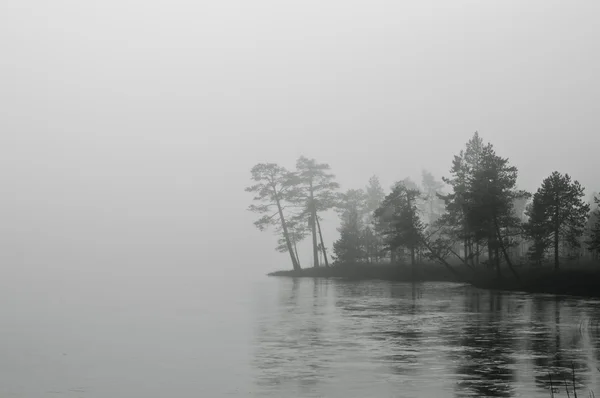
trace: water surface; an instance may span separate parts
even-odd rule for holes
[[[575,368],[576,384],[581,398],[591,389],[600,394],[600,301],[539,295],[485,291],[449,283],[404,284],[387,282],[273,278],[244,279],[227,276],[202,280],[180,276],[119,280],[103,274],[88,275],[82,272],[76,279],[47,281],[43,284],[3,283],[1,309],[0,397],[91,397],[95,398],[176,397],[385,397],[549,397],[550,378],[565,398],[564,379],[572,390],[571,365]]]

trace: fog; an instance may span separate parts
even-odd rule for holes
[[[408,175],[418,181],[423,167],[440,177],[447,174],[452,160],[475,130],[520,169],[520,187],[533,191],[552,170],[569,173],[591,191],[600,189],[597,173],[600,168],[600,79],[600,27],[597,22],[600,5],[597,1],[401,1],[161,1],[106,0],[101,2],[4,0],[0,5],[0,79],[2,116],[0,120],[0,258],[5,276],[23,282],[32,276],[92,272],[91,277],[108,279],[121,274],[157,280],[174,274],[207,277],[237,273],[262,276],[267,271],[289,267],[287,257],[274,251],[276,236],[257,231],[252,224],[255,216],[246,210],[253,196],[243,191],[250,182],[250,169],[256,162],[276,162],[291,168],[302,154],[330,164],[344,190],[364,186],[371,175],[379,175],[385,188]],[[329,243],[335,238],[334,220],[325,220],[324,230]]]

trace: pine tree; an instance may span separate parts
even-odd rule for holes
[[[451,177],[441,179],[452,187],[452,192],[444,197],[446,210],[446,214],[439,219],[439,223],[447,232],[451,231],[455,235],[451,238],[462,241],[464,257],[463,262],[473,262],[480,257],[478,248],[487,234],[482,231],[474,230],[474,226],[469,223],[471,217],[469,213],[472,205],[469,201],[469,193],[473,191],[472,183],[475,175],[480,169],[485,146],[478,132],[475,132],[471,139],[466,143],[466,148],[454,157],[450,172]],[[473,245],[477,246],[474,251]]]
[[[338,200],[336,206],[336,210],[340,217],[341,221],[341,227],[337,229],[341,235],[339,240],[334,243],[334,252],[337,263],[345,264],[358,262],[364,257],[365,253],[363,246],[363,235],[364,225],[363,220],[367,211],[367,194],[361,189],[351,189],[343,193],[338,194]]]
[[[308,230],[306,224],[301,222],[295,217],[290,217],[289,221],[286,218],[286,224],[288,232],[288,236],[291,242],[294,253],[299,265],[301,266],[297,246],[298,243],[305,239],[308,234]],[[281,234],[281,236],[278,241],[278,245],[276,248],[277,251],[283,253],[287,253],[289,249],[288,250],[287,242],[282,231],[282,227],[277,225],[276,231]]]
[[[514,213],[514,205],[516,201],[526,199],[530,194],[516,188],[518,169],[510,164],[508,160],[497,155],[492,145],[488,144],[483,149],[478,160],[478,167],[471,177],[469,183],[470,189],[466,195],[466,202],[470,204],[466,215],[468,228],[473,234],[475,241],[486,240],[488,244],[488,257],[494,260],[498,275],[500,276],[500,268],[501,254],[512,272],[516,274],[509,256],[509,247],[517,243],[512,231],[519,228],[521,221]]]
[[[251,170],[252,180],[257,183],[246,188],[247,192],[256,193],[254,200],[260,203],[259,205],[250,205],[249,211],[264,215],[254,223],[257,228],[262,231],[272,225],[279,226],[285,242],[285,246],[290,256],[294,270],[299,270],[300,266],[294,250],[287,222],[284,213],[285,203],[297,200],[299,192],[295,187],[296,182],[294,175],[283,167],[273,163],[261,163],[254,166]]]
[[[396,185],[392,192],[386,196],[379,209],[375,210],[375,216],[382,231],[387,249],[392,253],[392,262],[394,262],[396,250],[402,248],[409,250],[411,257],[411,264],[414,268],[416,264],[416,252],[421,245],[423,239],[424,225],[420,218],[417,204],[420,194],[418,190],[408,188],[401,183]]]
[[[374,175],[370,178],[366,187],[365,192],[367,197],[366,202],[367,213],[365,219],[365,223],[368,227],[365,229],[364,234],[365,249],[368,255],[369,262],[378,262],[382,251],[383,241],[382,237],[378,232],[376,226],[374,223],[374,213],[381,204],[385,197],[385,193],[381,185],[378,177]]]
[[[339,188],[339,184],[334,181],[335,175],[329,172],[330,166],[324,163],[318,163],[314,160],[302,156],[297,160],[296,167],[296,185],[300,190],[301,194],[299,197],[304,207],[304,213],[308,219],[308,224],[311,229],[313,252],[313,260],[315,268],[319,266],[319,245],[317,242],[319,238],[321,249],[325,249],[317,213],[325,211],[334,207],[336,203],[335,191]],[[324,253],[325,265],[328,265],[326,252]]]
[[[561,244],[569,248],[580,248],[580,239],[583,234],[590,206],[583,201],[584,189],[577,181],[572,181],[568,174],[563,175],[555,171],[543,181],[541,186],[534,195],[532,205],[528,213],[530,218],[525,227],[528,234],[534,241],[534,253],[538,254],[552,246],[554,254],[554,269],[559,270],[559,251]]]
[[[367,262],[372,263],[376,262],[379,258],[381,242],[380,237],[376,235],[374,231],[371,227],[368,226],[363,229],[362,234],[362,242]]]
[[[444,211],[444,203],[440,197],[444,185],[441,181],[437,181],[433,175],[428,170],[422,170],[422,183],[424,198],[426,205],[426,212],[429,224],[434,224]]]
[[[594,200],[596,207],[593,212],[590,213],[589,221],[588,222],[590,227],[589,228],[590,232],[588,241],[587,242],[588,248],[596,257],[600,256],[600,195],[594,197]]]
[[[356,208],[348,209],[339,230],[340,234],[340,238],[334,243],[333,248],[336,263],[344,265],[353,264],[361,261],[365,256],[365,255],[362,243],[362,230],[363,228],[361,216]]]
[[[545,207],[541,201],[541,197],[534,197],[533,202],[527,206],[526,213],[528,220],[524,225],[524,230],[525,236],[531,239],[531,243],[527,254],[531,262],[540,266],[545,259],[548,248],[551,246],[551,241],[545,232],[545,222],[546,220]]]
[[[336,210],[339,215],[342,222],[346,221],[350,215],[351,212],[356,212],[362,220],[368,213],[367,200],[368,198],[365,192],[361,189],[350,189],[343,193],[339,193],[337,196]]]
[[[509,248],[516,243],[514,230],[519,228],[520,222],[514,211],[514,206],[518,201],[526,199],[529,194],[516,188],[518,169],[510,165],[508,160],[497,155],[491,144],[484,144],[477,131],[466,145],[466,149],[454,158],[450,177],[443,180],[452,187],[452,193],[444,196],[447,212],[437,223],[444,228],[445,233],[452,233],[455,240],[462,240],[464,256],[461,260],[466,264],[472,266],[479,262],[480,247],[487,242],[488,254],[488,262],[495,267],[500,277],[500,269],[501,255],[516,276],[509,255]]]
[[[369,180],[365,190],[366,198],[367,219],[366,222],[369,223],[372,221],[374,211],[379,207],[385,196],[385,193],[381,185],[378,177],[374,175]]]

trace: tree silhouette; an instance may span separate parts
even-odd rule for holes
[[[300,270],[300,266],[294,250],[288,226],[284,214],[284,203],[295,201],[299,193],[296,187],[296,180],[293,174],[283,167],[273,163],[259,163],[251,169],[252,180],[257,183],[245,189],[248,192],[255,193],[254,201],[260,203],[250,205],[249,210],[262,215],[254,224],[259,230],[263,231],[270,226],[280,226],[287,251],[290,255],[294,270]]]
[[[313,251],[313,259],[315,268],[319,266],[319,250],[317,241],[318,213],[333,208],[336,203],[335,191],[339,188],[339,184],[334,181],[335,175],[329,172],[330,166],[324,163],[317,163],[315,159],[311,159],[301,156],[296,163],[295,183],[299,193],[298,199],[304,206],[304,214],[308,219],[308,224],[311,228]],[[325,252],[324,256],[327,266],[327,257]],[[324,246],[321,233],[321,245]]]
[[[594,201],[596,205],[596,209],[591,213],[589,219],[590,231],[589,240],[586,242],[589,250],[597,256],[600,255],[600,195],[594,197]]]
[[[584,189],[577,181],[572,181],[568,174],[563,175],[555,171],[543,181],[541,186],[534,195],[532,205],[527,212],[530,218],[525,228],[529,236],[533,239],[534,243],[532,254],[536,260],[540,260],[546,250],[552,245],[554,250],[554,269],[559,270],[559,250],[561,243],[568,248],[580,248],[580,239],[583,235],[590,206],[583,201]]]

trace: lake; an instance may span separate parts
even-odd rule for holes
[[[572,365],[575,369],[575,381],[580,398],[593,389],[600,397],[600,301],[529,294],[492,292],[450,283],[405,284],[380,281],[356,281],[277,278],[237,278],[229,276],[208,279],[177,276],[120,280],[108,274],[80,272],[76,278],[47,280],[33,285],[25,280],[2,282],[0,380],[0,397],[92,397],[96,398],[173,397],[467,397],[549,397],[550,379],[557,390],[556,396],[567,396],[564,385],[566,379],[572,394]]]

